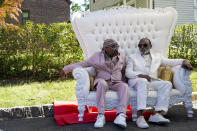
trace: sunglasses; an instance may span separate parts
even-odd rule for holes
[[[146,43],[142,44],[138,44],[138,46],[140,49],[143,45],[144,48],[148,47],[148,44]]]
[[[116,45],[112,45],[106,46],[106,47],[114,49],[118,49],[119,47],[119,45],[117,43]]]

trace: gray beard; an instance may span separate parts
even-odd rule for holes
[[[148,55],[150,52],[147,50],[143,52],[140,52],[142,56]]]

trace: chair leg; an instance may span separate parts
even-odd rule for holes
[[[78,121],[83,121],[83,118],[85,110],[85,105],[83,103],[79,103],[78,101],[78,109],[79,113],[78,117]]]
[[[132,105],[132,120],[134,123],[137,119],[137,106],[136,105]]]
[[[192,83],[189,77],[189,76],[191,73],[191,71],[185,70],[183,70],[184,75],[182,76],[184,76],[183,81],[184,79],[184,83],[186,90],[184,99],[184,103],[186,110],[187,108],[187,117],[191,118],[192,116],[193,118],[193,112],[192,108],[193,106],[191,97],[192,95]]]
[[[192,102],[191,97],[186,97],[184,103],[184,105],[187,111],[187,117],[192,118],[193,116],[193,108],[192,110],[193,105]]]

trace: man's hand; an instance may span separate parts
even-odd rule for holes
[[[71,72],[71,70],[67,70],[65,71],[62,69],[60,73],[61,79],[62,80],[65,78],[67,73]]]
[[[193,68],[189,61],[188,60],[184,60],[182,64],[182,66],[184,69],[193,70]]]
[[[151,81],[151,77],[147,75],[143,74],[139,74],[138,77],[147,79],[149,82]]]

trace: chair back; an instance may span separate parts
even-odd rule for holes
[[[113,39],[117,41],[120,46],[119,51],[126,54],[126,56],[136,52],[138,49],[138,44],[140,39],[145,37],[150,39],[152,44],[152,51],[156,52],[160,52],[164,57],[167,57],[168,49],[174,29],[175,25],[176,25],[177,13],[175,9],[170,7],[166,8],[149,9],[145,8],[136,8],[124,6],[120,7],[115,7],[107,10],[103,10],[92,12],[77,12],[72,16],[71,21],[74,31],[81,46],[86,59],[96,52],[101,50],[103,43],[105,39]]]

